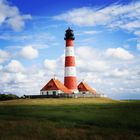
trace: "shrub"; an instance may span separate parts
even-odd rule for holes
[[[17,95],[13,94],[0,94],[0,100],[7,100],[18,99],[19,97]]]

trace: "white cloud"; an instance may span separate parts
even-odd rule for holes
[[[130,72],[126,69],[122,69],[116,68],[107,72],[105,72],[104,76],[106,76],[110,78],[120,78],[125,77],[125,78],[129,76],[130,74]]]
[[[1,92],[7,92],[14,93],[20,96],[24,95],[24,94],[28,95],[29,94],[39,94],[40,89],[45,85],[48,80],[49,80],[50,76],[48,76],[48,72],[44,69],[33,66],[29,68],[24,69],[24,71],[19,70],[19,69],[13,72],[7,70],[7,65],[2,72],[1,70],[0,73],[1,76],[0,81],[0,86]],[[13,67],[19,67],[19,63],[18,66],[15,66],[15,61],[10,68]]]
[[[84,59],[88,59],[94,56],[95,58],[97,56],[94,50],[93,49],[93,48],[87,46],[84,46],[76,48],[75,53],[76,51],[76,56]]]
[[[44,66],[49,69],[52,70],[54,70],[57,66],[57,61],[56,60],[52,60],[46,59],[44,62]]]
[[[139,22],[139,20],[134,21],[130,22],[129,22],[123,25],[122,23],[121,27],[129,30],[133,29],[138,28],[140,27]]]
[[[121,28],[126,29],[131,31],[136,29],[140,27],[139,25],[140,21],[139,14],[140,16],[140,3],[139,1],[137,2],[133,2],[126,5],[122,5],[118,4],[111,5],[103,8],[101,7],[87,7],[75,9],[61,14],[54,17],[54,19],[58,20],[62,20],[75,25],[82,26],[92,26],[101,25],[112,28]]]
[[[1,88],[2,90],[2,87],[8,83],[11,79],[11,78],[10,74],[5,72],[1,72],[0,75],[1,73],[0,84],[2,85]]]
[[[64,55],[60,56],[60,57],[56,59],[51,59],[53,60],[49,59],[45,59],[44,62],[44,66],[48,74],[48,75],[53,76],[55,74],[59,76],[63,76],[64,72]]]
[[[10,58],[10,54],[9,53],[5,51],[0,49],[0,63],[2,63],[9,59]]]
[[[97,71],[101,72],[99,71],[105,71],[103,70],[108,69],[109,66],[108,65],[104,60],[100,59],[100,54],[96,52],[93,48],[84,46],[82,47],[80,47],[75,50],[76,56],[77,67],[81,70],[79,71]]]
[[[6,67],[5,65],[5,69],[9,72],[14,73],[16,73],[24,71],[24,67],[23,66],[19,61],[15,60],[11,60],[11,61]]]
[[[83,31],[83,34],[91,35],[99,33],[99,31],[95,31],[87,30],[88,31]]]
[[[107,17],[105,17],[103,13],[97,13],[93,11],[96,9],[86,8],[78,8],[80,9],[75,9],[71,11],[68,11],[67,13],[56,16],[54,18],[58,20],[63,20],[76,25],[85,26],[92,26],[101,22],[101,20],[104,24],[105,23],[109,20],[107,15]]]
[[[32,46],[26,46],[23,48],[22,49],[19,54],[23,57],[27,59],[33,59],[38,57],[38,50],[33,48]]]
[[[4,66],[0,65],[0,71],[4,68],[2,67]]]
[[[108,48],[106,51],[106,56],[119,59],[124,60],[130,60],[134,58],[134,57],[131,53],[126,50],[122,48]]]
[[[140,43],[137,43],[137,48],[140,52]]]
[[[12,6],[5,0],[0,0],[0,26],[4,24],[6,24],[12,28],[13,30],[17,31],[21,30],[24,26],[25,22],[25,20],[30,19],[31,19],[31,16],[29,15],[21,15],[17,7],[13,6]]]
[[[27,78],[27,75],[24,74],[20,72],[15,74],[14,75],[14,81],[17,83],[21,83],[26,82]]]
[[[140,30],[137,30],[133,33],[137,36],[140,36]]]
[[[78,32],[74,34],[77,36],[86,35],[92,35],[96,34],[101,33],[101,31],[91,30],[86,30],[84,31],[76,31]]]

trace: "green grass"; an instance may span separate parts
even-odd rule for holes
[[[110,99],[104,98],[84,98],[86,99],[80,98],[82,99],[28,99],[16,100],[4,101],[0,102],[0,140],[61,140],[120,140],[124,139],[129,140],[140,140],[140,101],[115,101]]]

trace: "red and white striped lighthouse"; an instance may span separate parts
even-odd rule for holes
[[[65,56],[65,71],[64,84],[71,92],[76,93],[78,91],[77,88],[76,70],[75,58],[74,53],[74,39],[75,39],[74,37],[73,30],[69,28],[66,31],[64,40],[65,39],[66,41]]]

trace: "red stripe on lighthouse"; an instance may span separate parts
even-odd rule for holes
[[[76,77],[69,76],[71,77],[65,77],[64,80],[65,86],[69,88],[71,90],[73,90],[77,89],[77,82]]]
[[[66,42],[66,46],[69,47],[73,46],[73,40],[69,39],[67,39]]]
[[[75,57],[73,56],[66,56],[65,59],[65,67],[70,66],[75,66]]]

